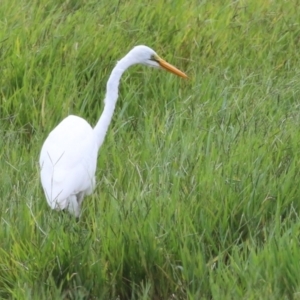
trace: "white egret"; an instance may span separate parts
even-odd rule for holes
[[[103,142],[113,115],[118,96],[118,89],[120,78],[126,69],[135,64],[143,64],[149,66],[166,69],[166,70],[184,78],[188,76],[159,57],[153,49],[143,45],[135,47],[124,57],[117,63],[111,74],[107,83],[106,95],[104,100],[105,106],[102,114],[94,129],[85,119],[71,115],[67,117],[51,131],[44,143],[40,155],[40,171],[41,181],[48,204],[52,209],[61,210],[67,209],[72,214],[78,217],[80,213],[81,206],[84,196],[92,193],[95,186],[95,176],[98,152]]]

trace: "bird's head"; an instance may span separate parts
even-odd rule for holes
[[[133,60],[137,63],[142,64],[153,67],[164,69],[178,76],[185,78],[187,78],[187,75],[158,56],[156,52],[152,49],[148,47],[143,45],[138,45],[140,46],[135,46],[128,54],[132,60]]]

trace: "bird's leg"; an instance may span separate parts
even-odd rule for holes
[[[77,199],[77,195],[73,195],[71,196],[70,196],[68,200],[69,200],[69,203],[67,208],[69,212],[75,216],[75,217],[79,217],[80,213],[80,205],[78,203]]]
[[[77,202],[79,206],[80,209],[81,207],[81,205],[83,201],[84,195],[85,195],[84,192],[81,192],[76,195],[77,197]]]
[[[77,199],[79,213],[78,214],[76,217],[76,221],[79,222],[79,217],[81,209],[81,205],[83,201],[84,195],[85,195],[84,192],[81,192],[76,195]]]

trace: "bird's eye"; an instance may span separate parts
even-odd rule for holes
[[[157,57],[154,55],[152,55],[150,59],[152,61],[158,62],[157,61]]]

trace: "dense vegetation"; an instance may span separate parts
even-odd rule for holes
[[[0,167],[1,171],[0,194],[0,298],[9,299],[300,299],[300,222],[299,218],[300,126],[300,18],[298,1],[228,1],[191,1],[175,0],[171,1],[21,0],[2,0],[0,7]],[[49,210],[39,180],[38,158],[43,141],[54,126],[69,114],[77,114],[94,125],[102,112],[106,81],[117,60],[137,44],[145,44],[156,50],[158,54],[187,73],[190,79],[185,80],[163,71],[137,66],[127,71],[122,80],[119,99],[113,121],[99,155],[96,192],[84,200],[83,212],[79,222],[69,215]]]

